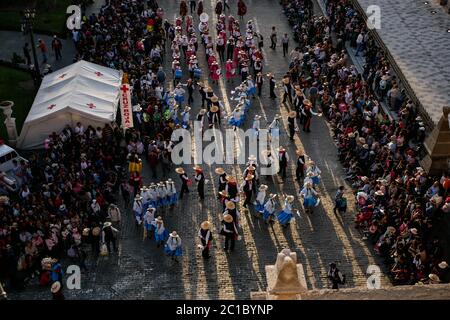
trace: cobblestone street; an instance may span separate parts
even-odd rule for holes
[[[298,196],[300,186],[295,179],[295,163],[291,160],[287,178],[284,182],[276,175],[270,178],[262,177],[261,182],[269,185],[269,192],[295,195],[294,209],[299,209],[299,214],[285,230],[277,222],[270,227],[253,215],[253,207],[248,212],[240,206],[242,240],[238,241],[234,253],[224,253],[222,239],[219,234],[220,226],[221,205],[217,199],[217,176],[214,172],[216,165],[209,166],[203,165],[205,177],[209,180],[205,187],[205,201],[199,202],[195,186],[190,187],[190,194],[178,202],[174,210],[158,211],[162,216],[169,231],[176,230],[181,236],[183,243],[183,256],[178,264],[165,255],[162,248],[156,248],[155,240],[143,239],[142,230],[137,229],[130,207],[125,209],[119,194],[117,198],[122,208],[123,221],[120,230],[119,252],[108,257],[101,257],[96,261],[89,257],[88,272],[82,274],[81,290],[64,290],[67,299],[249,299],[252,291],[265,290],[267,286],[264,266],[275,263],[277,252],[285,248],[295,251],[305,270],[308,289],[329,288],[327,273],[329,263],[336,261],[339,268],[347,277],[346,287],[366,287],[368,265],[377,264],[383,271],[383,262],[373,252],[371,246],[354,227],[353,221],[355,208],[353,191],[343,178],[343,171],[337,157],[337,149],[329,133],[329,128],[325,118],[313,117],[311,133],[297,132],[294,141],[290,141],[286,133],[288,108],[281,104],[280,91],[276,100],[269,99],[269,90],[267,78],[265,78],[262,97],[254,99],[244,129],[250,128],[254,114],[262,115],[261,128],[266,128],[278,112],[282,115],[284,128],[280,132],[280,145],[285,146],[290,157],[294,160],[296,149],[303,149],[322,171],[322,179],[319,190],[321,202],[312,215],[305,214]],[[271,26],[276,26],[279,37],[287,32],[291,37],[289,51],[295,47],[290,27],[277,0],[247,0],[248,11],[244,20],[252,19],[258,31],[264,35],[264,55],[266,60],[263,73],[273,72],[278,83],[288,68],[289,58],[283,56],[280,42],[275,51],[269,48]],[[213,222],[213,232],[216,242],[211,259],[204,260],[198,247],[199,241],[197,235],[199,225],[204,219]],[[230,99],[230,92],[241,82],[235,79],[233,84],[222,78],[216,86],[204,75],[229,114],[237,103]],[[51,294],[48,288],[43,289],[33,282],[24,291],[10,293],[10,299],[51,299]],[[346,197],[349,201],[347,213],[342,216],[333,214],[333,197],[339,185],[346,185]],[[169,0],[159,2],[164,7],[166,18],[172,21],[177,13],[179,1]],[[241,165],[224,165],[225,171],[242,181],[242,173],[245,167]],[[217,0],[203,1],[212,25],[217,18],[213,11]],[[159,174],[157,179],[151,179],[148,164],[144,162],[144,186],[154,181],[167,180]],[[191,120],[199,112],[201,98],[196,89],[191,114]],[[203,70],[207,70],[203,46],[200,45],[197,56]],[[180,190],[180,180],[172,167],[171,176]],[[383,275],[381,281],[382,288],[391,286],[389,279]],[[171,75],[170,68],[171,59],[165,56],[166,73]],[[236,1],[229,1],[232,15],[236,16]],[[184,167],[189,177],[193,175],[192,165]],[[195,15],[194,27],[198,25],[198,16]],[[317,15],[320,10],[316,3],[315,8]],[[277,84],[277,90],[281,90],[281,84]]]

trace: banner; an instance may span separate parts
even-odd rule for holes
[[[133,119],[131,101],[131,95],[130,88],[129,84],[122,84],[120,88],[120,100],[121,110],[122,126],[124,130],[133,127]]]

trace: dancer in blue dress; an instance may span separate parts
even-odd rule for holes
[[[169,200],[170,206],[172,209],[176,204],[178,200],[178,195],[176,189],[175,184],[173,180],[169,178],[167,181],[168,191],[168,195],[170,198],[170,202]]]
[[[319,183],[320,185],[321,171],[316,165],[315,162],[311,160],[307,169],[307,173],[312,173],[311,178],[313,182],[313,187],[315,188]]]
[[[266,191],[268,188],[268,186],[263,184],[262,183],[258,189],[258,193],[256,199],[255,203],[254,201],[255,209],[258,213],[263,214],[264,210],[264,206],[266,201]]]
[[[144,227],[146,232],[145,233],[146,237],[144,238],[150,238],[150,234],[155,228],[155,215],[156,209],[152,207],[148,208],[144,216]]]
[[[269,197],[268,201],[265,203],[264,208],[263,217],[266,224],[270,223],[274,221],[276,204],[275,199],[278,196],[275,194],[270,194]]]
[[[284,207],[284,209],[278,214],[277,218],[282,227],[287,227],[293,217],[292,208],[292,204],[295,198],[291,195],[288,195],[285,200]]]
[[[311,213],[312,213],[314,207],[318,205],[318,193],[314,190],[313,185],[312,183],[308,182],[303,186],[305,187],[301,190],[300,195],[303,199],[303,205],[305,209],[306,212]]]
[[[164,223],[161,216],[157,216],[159,217],[154,221],[156,222],[155,231],[155,240],[158,248],[165,242],[169,234],[168,230],[164,227]]]
[[[165,251],[169,257],[170,255],[173,261],[179,262],[177,258],[178,257],[182,256],[181,238],[180,237],[175,230],[169,236],[168,240],[165,246]]]

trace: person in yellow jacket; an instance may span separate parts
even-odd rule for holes
[[[130,160],[129,167],[129,172],[130,174],[134,172],[138,172],[140,175],[142,171],[142,159],[137,158],[133,158],[135,159]]]

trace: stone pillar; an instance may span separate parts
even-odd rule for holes
[[[438,123],[430,134],[425,140],[424,144],[427,154],[421,162],[422,167],[430,174],[440,176],[443,171],[450,171],[450,135],[449,122],[450,106],[445,106],[443,109],[443,113]]]
[[[16,145],[18,136],[17,132],[16,123],[16,119],[11,117],[13,111],[12,108],[14,106],[14,102],[10,101],[4,101],[0,103],[0,109],[2,109],[6,119],[5,119],[4,123],[6,127],[8,136],[9,144],[13,147],[17,146]]]
[[[266,274],[268,286],[266,293],[261,292],[251,295],[252,299],[281,300],[301,300],[301,294],[307,292],[307,286],[303,268],[301,264],[297,264],[297,257],[295,252],[291,252],[289,249],[285,249],[278,253],[277,259],[275,265],[266,266]]]

